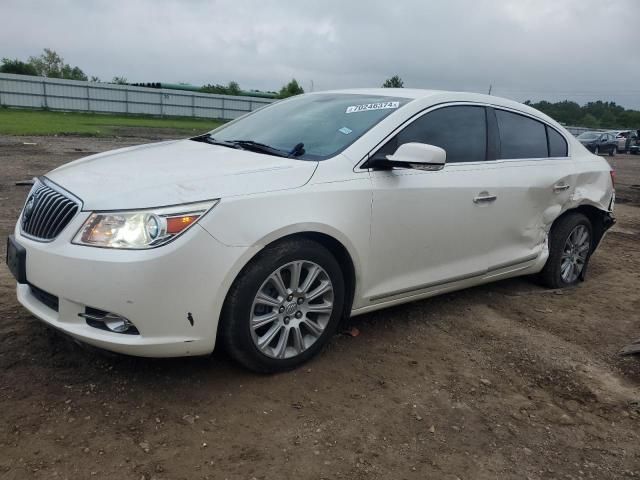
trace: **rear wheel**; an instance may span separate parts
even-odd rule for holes
[[[553,226],[549,235],[549,257],[540,275],[544,284],[551,288],[561,288],[575,285],[585,277],[587,265],[593,248],[593,230],[589,219],[581,213],[571,213],[560,218]]]
[[[318,353],[335,333],[343,311],[344,297],[344,279],[339,265],[331,253],[322,245],[306,239],[294,239],[282,241],[266,248],[242,271],[234,283],[225,302],[222,315],[222,338],[229,353],[237,361],[251,370],[267,373],[292,369],[305,362]]]

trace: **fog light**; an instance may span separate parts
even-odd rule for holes
[[[134,326],[129,320],[125,318],[115,314],[110,313],[104,317],[103,322],[106,327],[110,330],[117,333],[124,333],[132,327]]]
[[[103,330],[110,331],[115,333],[135,335],[139,335],[139,332],[132,322],[126,318],[117,314],[90,307],[86,307],[84,313],[79,313],[78,315],[84,318],[89,326]]]

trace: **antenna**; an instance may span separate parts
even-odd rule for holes
[[[492,84],[490,84],[488,92],[488,95],[491,95],[492,89]]]

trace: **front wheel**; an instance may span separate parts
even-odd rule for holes
[[[587,217],[580,213],[570,213],[557,220],[552,227],[549,236],[549,256],[540,276],[544,284],[551,288],[561,288],[575,285],[584,277],[593,246],[593,231],[591,223]]]
[[[293,239],[282,241],[267,247],[254,258],[241,272],[231,288],[224,305],[221,320],[222,339],[230,355],[245,367],[258,372],[267,373],[288,370],[296,367],[316,355],[335,333],[343,311],[344,301],[344,278],[340,267],[334,256],[324,247],[316,242],[305,239]]]

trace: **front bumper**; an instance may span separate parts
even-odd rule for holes
[[[148,357],[161,357],[202,355],[210,353],[215,345],[218,320],[227,290],[250,252],[249,248],[224,246],[197,224],[171,243],[155,249],[130,251],[90,247],[70,244],[71,238],[90,213],[81,211],[54,241],[46,243],[32,240],[22,235],[18,226],[14,233],[16,241],[26,249],[26,283],[18,283],[17,296],[20,303],[39,319],[81,341],[100,348],[120,353]],[[79,314],[84,313],[86,307],[112,312],[127,318],[135,325],[140,334],[120,334],[91,326]],[[58,298],[57,309],[48,302],[43,302],[37,288]]]

